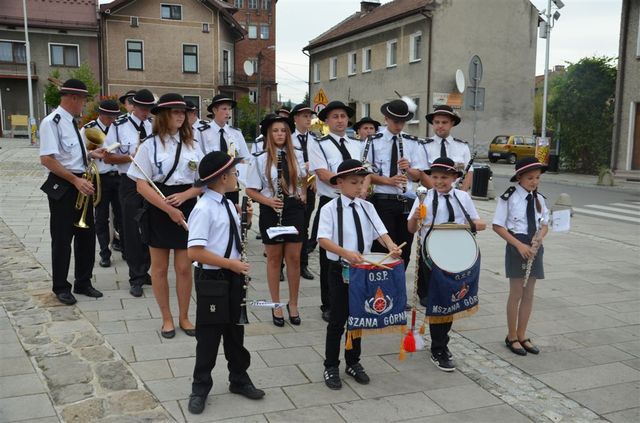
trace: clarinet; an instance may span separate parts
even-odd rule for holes
[[[249,226],[247,209],[249,200],[247,196],[243,196],[241,210],[241,262],[248,263],[247,252],[248,237],[247,234]],[[250,275],[244,275],[243,290],[243,299],[240,305],[240,316],[237,325],[245,325],[249,323],[247,315],[247,297],[248,287],[250,280]]]
[[[402,136],[400,133],[397,137],[398,141],[398,147],[400,159],[404,159],[404,152],[403,145]],[[407,190],[406,184],[405,183],[402,187],[402,191],[404,195],[405,194]],[[406,177],[408,175],[407,174],[406,170],[401,170],[401,174]]]
[[[277,178],[276,195],[277,199],[283,202],[283,207],[277,210],[278,219],[277,226],[282,226],[282,219],[284,204],[284,195],[282,187],[282,182],[281,182],[283,171],[283,158],[282,151],[278,151],[277,172]]]
[[[463,172],[462,176],[458,178],[455,182],[454,187],[460,189],[472,165],[477,154],[477,152],[474,152],[470,160],[467,164]]]
[[[532,239],[532,251],[533,255],[532,258],[528,259],[526,264],[524,280],[523,284],[523,288],[527,286],[530,276],[532,270],[532,266],[538,251],[540,247],[540,242],[541,238],[540,235],[540,231],[541,225],[536,231]],[[540,219],[538,219],[538,225],[540,225]]]
[[[370,136],[365,140],[365,144],[362,153],[361,157],[361,161],[366,168],[370,171],[374,172],[374,164],[370,163],[367,162],[367,158],[368,154],[372,141],[372,137]]]

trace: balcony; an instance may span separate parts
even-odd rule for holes
[[[0,78],[9,79],[27,79],[27,67],[26,63],[4,62],[0,62]],[[31,62],[31,75],[34,80],[38,79],[36,71],[36,67],[35,62]]]

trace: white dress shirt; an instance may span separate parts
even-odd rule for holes
[[[98,118],[83,126],[83,128],[79,130],[84,141],[86,139],[85,134],[85,130],[89,128],[97,128],[101,130],[106,136],[108,134],[109,126],[104,125]],[[100,174],[103,174],[114,171],[118,171],[118,166],[115,164],[108,164],[98,158],[95,162]]]
[[[430,168],[433,162],[440,157],[441,149],[441,143],[444,142],[448,158],[452,159],[457,167],[462,170],[466,167],[471,158],[471,154],[468,144],[460,140],[456,139],[450,135],[444,140],[435,134],[431,139],[434,141],[427,140],[427,143],[423,144],[423,149],[426,155],[427,165],[427,169]]]
[[[162,183],[173,166],[179,141],[179,133],[174,136],[168,137],[162,142],[159,136],[148,137],[139,147],[135,158],[136,162],[153,181],[157,183]],[[192,184],[198,177],[198,165],[203,156],[202,152],[197,142],[194,141],[192,146],[183,143],[181,150],[178,164],[174,172],[168,180],[164,183],[171,186],[188,184]],[[143,174],[137,166],[133,165],[128,170],[127,175],[133,180],[146,179]]]
[[[456,196],[467,212],[472,220],[479,219],[479,215],[469,194],[464,191],[452,188],[448,193],[439,193],[434,189],[430,189],[427,194],[423,203],[427,208],[427,214],[422,227],[420,235],[424,239],[430,226],[433,221],[433,198],[434,194],[438,195],[438,205],[434,224],[439,224],[448,223],[449,214],[444,195],[446,194],[450,195],[449,200],[452,206],[454,213],[454,223],[459,224],[468,224],[460,205],[453,195]],[[418,207],[419,199],[416,198],[409,214],[408,221],[412,218]]]
[[[81,173],[85,171],[85,166],[81,149],[85,148],[74,127],[75,125],[73,116],[60,105],[50,114],[44,118],[41,122],[39,130],[40,136],[40,156],[47,156],[51,155],[66,169],[74,173]],[[56,123],[54,119],[57,114],[60,120]]]
[[[526,212],[527,206],[527,200],[526,198],[529,193],[519,184],[517,184],[514,191],[506,202],[499,196],[492,224],[504,227],[513,233],[524,234],[528,234],[528,224]],[[549,211],[545,203],[544,197],[540,194],[536,195],[541,205],[541,212],[538,212],[537,207],[535,208],[536,228],[539,229],[541,225],[548,225],[549,221]]]
[[[268,154],[264,152],[258,155],[249,165],[246,187],[257,190],[263,195],[268,198],[274,198],[275,194],[271,190],[266,175],[266,170]],[[298,171],[297,180],[306,177],[307,173],[306,171],[302,152],[296,149],[294,152]],[[272,186],[276,189],[278,183],[277,172],[277,157],[272,164],[270,173]],[[295,192],[297,196],[301,196],[301,189],[296,183],[295,187],[289,187],[289,192]]]
[[[341,194],[339,197],[342,203],[343,229],[343,243],[342,247],[351,251],[357,251],[358,247],[357,242],[357,233],[352,210],[350,203],[355,202],[355,208],[358,214],[362,228],[364,244],[364,253],[370,253],[373,241],[377,239],[388,232],[378,215],[373,205],[369,202],[359,198],[351,199]],[[318,228],[317,239],[326,238],[339,245],[337,199],[336,197],[321,208]],[[336,262],[340,258],[334,253],[327,251],[327,258]]]
[[[124,118],[117,121],[112,125],[105,141],[105,147],[120,142],[120,146],[113,151],[114,154],[135,155],[137,147],[140,143],[140,139],[139,133],[134,124],[138,126],[144,125],[146,132],[148,136],[152,134],[152,124],[148,119],[143,122],[133,114],[129,114]],[[117,165],[120,174],[126,174],[131,164],[132,163],[123,163]]]
[[[189,231],[188,238],[188,247],[200,246],[204,246],[206,250],[223,258],[229,241],[230,227],[229,215],[223,202],[224,197],[218,192],[205,188],[204,194],[198,201],[189,216],[188,223]],[[227,201],[235,220],[238,237],[240,237],[240,220],[234,204],[228,198]],[[229,259],[240,259],[240,250],[241,246],[236,245],[234,238]],[[203,269],[221,269],[217,266],[203,264]],[[198,266],[198,262],[194,262],[194,266]]]
[[[343,162],[342,154],[332,141],[332,139],[339,144],[340,137],[345,139],[344,143],[352,159],[360,160],[362,144],[361,142],[350,138],[346,136],[341,137],[331,133],[323,138],[313,138],[309,140],[308,145],[309,171],[313,172],[318,169],[324,169],[336,174],[338,166]],[[326,196],[335,199],[338,195],[337,189],[317,178],[317,191],[320,196]]]

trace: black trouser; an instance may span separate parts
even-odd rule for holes
[[[112,256],[109,246],[111,240],[109,224],[110,212],[110,206],[113,211],[114,219],[114,229],[120,234],[122,233],[121,220],[122,213],[120,204],[119,195],[120,177],[117,172],[109,172],[100,175],[101,187],[101,200],[95,209],[95,230],[100,248],[100,257],[103,259],[108,259]]]
[[[372,202],[380,218],[385,226],[392,241],[399,245],[404,242],[408,243],[402,249],[402,257],[406,270],[408,267],[412,250],[413,235],[408,231],[407,220],[408,214],[405,210],[406,206],[410,206],[412,203],[406,204],[411,199],[406,199],[406,201],[402,201],[390,199],[374,194]],[[387,249],[380,243],[376,241],[372,246],[372,251],[386,253]]]
[[[448,334],[452,326],[452,322],[436,324],[429,324],[429,328],[431,339],[431,351],[433,355],[437,355],[443,353],[447,350],[447,346],[450,339]],[[419,298],[424,298],[428,297],[431,271],[424,261],[421,258],[418,273],[418,281],[417,294]]]
[[[320,277],[321,299],[321,310],[324,311],[331,309],[331,304],[329,290],[329,284],[328,280],[329,276],[329,261],[326,255],[326,250],[319,248],[320,260]],[[323,206],[332,200],[332,198],[325,196],[320,196],[318,208],[315,216],[312,237],[314,240],[317,236],[320,211]]]
[[[305,222],[302,235],[303,237],[303,243],[301,253],[301,267],[308,266],[308,255],[307,248],[311,241],[316,241],[309,239],[309,228],[311,216],[315,208],[316,193],[311,188],[307,188],[306,193],[305,218]],[[316,233],[317,236],[317,230]]]
[[[85,220],[89,227],[84,230],[73,225],[80,220],[82,211],[75,208],[78,191],[71,184],[59,200],[54,200],[48,196],[50,215],[50,232],[51,240],[53,292],[57,294],[71,291],[71,285],[67,280],[70,265],[71,253],[71,244],[73,240],[74,266],[74,286],[76,290],[83,290],[91,286],[91,281],[95,258],[95,232],[93,212],[92,197],[86,198],[89,203]],[[51,174],[48,178],[57,178]],[[66,183],[65,180],[58,183]]]
[[[126,260],[129,270],[129,281],[131,285],[142,285],[147,279],[150,266],[150,258],[148,246],[142,243],[138,225],[134,218],[143,204],[143,198],[137,191],[136,186],[136,182],[132,180],[125,174],[120,176],[120,184],[119,191],[122,210],[122,232],[124,235],[124,240]]]
[[[341,339],[344,332],[349,313],[349,285],[344,283],[342,277],[342,265],[338,262],[328,260],[329,288],[331,310],[329,322],[327,326],[327,330],[325,346],[325,356],[324,367],[337,367],[340,363],[339,356]],[[352,349],[349,350],[345,349],[345,360],[347,367],[359,363],[361,351],[361,338],[352,339]]]

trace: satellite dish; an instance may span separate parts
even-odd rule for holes
[[[457,89],[460,93],[464,93],[465,88],[466,84],[465,83],[465,79],[463,71],[461,69],[457,69],[455,75],[455,80]]]
[[[254,73],[254,66],[252,62],[253,61],[247,60],[243,63],[243,69],[245,73],[248,77],[252,76]]]

